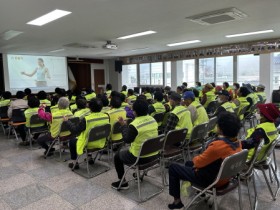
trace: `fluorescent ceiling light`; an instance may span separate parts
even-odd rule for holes
[[[197,43],[202,42],[199,40],[190,40],[192,41],[181,42],[168,44],[166,45],[170,47],[175,46],[183,45]]]
[[[10,30],[5,32],[1,34],[0,33],[0,37],[4,40],[6,40],[6,41],[11,39],[23,33],[24,32],[18,31]]]
[[[144,31],[146,32],[142,32],[138,33],[125,36],[117,38],[118,39],[127,39],[136,37],[148,35],[153,34],[158,32],[155,31]]]
[[[227,35],[224,37],[230,38],[244,36],[255,35],[259,34],[268,33],[274,32],[274,30],[264,30],[262,31],[251,32],[243,33],[239,34]]]
[[[72,13],[68,11],[60,10],[57,9],[53,11],[44,15],[29,22],[27,24],[39,26],[41,26],[48,23],[60,18],[69,14],[71,14]]]
[[[130,51],[138,51],[150,49],[147,47],[145,48],[140,48],[129,50]]]
[[[55,50],[48,52],[50,53],[54,53],[64,51],[66,49],[61,49],[63,48]]]

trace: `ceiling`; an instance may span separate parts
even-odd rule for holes
[[[0,39],[0,53],[7,53],[28,54],[62,56],[92,58],[108,58],[167,51],[192,48],[230,43],[234,43],[273,38],[280,38],[280,0],[191,0],[78,0],[10,0],[1,2],[0,13],[0,34],[9,30],[15,30],[25,32],[20,35],[7,41]],[[229,7],[234,7],[249,15],[246,19],[233,21],[209,26],[203,26],[185,19],[186,17]],[[27,22],[51,11],[55,9],[60,9],[73,12],[71,14],[60,19],[42,26],[36,26],[26,25]],[[262,30],[267,30],[273,29],[274,33],[235,38],[225,38],[225,35]],[[115,38],[144,31],[151,30],[157,31],[156,34],[124,40],[119,40]],[[170,43],[186,41],[200,39],[203,42],[189,45],[173,47],[167,47],[166,44]],[[77,43],[95,46],[96,48],[85,49],[69,48],[63,46],[72,43]],[[120,47],[116,50],[110,50],[101,48],[109,39]],[[63,48],[66,50],[54,53],[49,52]],[[150,48],[145,50],[131,51],[131,50],[141,48]]]

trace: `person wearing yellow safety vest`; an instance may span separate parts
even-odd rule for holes
[[[231,88],[229,87],[229,83],[228,82],[224,82],[223,85],[223,90],[229,91],[228,92],[231,98],[233,98],[233,92]]]
[[[239,96],[237,94],[240,88],[240,84],[238,83],[233,83],[233,99],[235,99]]]
[[[183,92],[183,90],[182,86],[177,86],[176,93],[177,93],[182,96]]]
[[[37,95],[37,97],[40,101],[40,104],[44,104],[48,107],[52,106],[51,105],[51,100],[50,102],[47,98],[47,95],[45,91],[39,91]]]
[[[148,105],[147,101],[143,100],[139,100],[137,99],[133,105],[133,110],[136,117],[130,125],[126,125],[126,120],[125,122],[123,118],[119,118],[119,121],[122,126],[121,127],[124,142],[131,145],[129,149],[125,148],[122,149],[117,152],[114,157],[114,163],[115,167],[118,177],[119,181],[113,182],[111,185],[112,188],[117,189],[124,174],[124,164],[129,165],[134,164],[139,154],[141,146],[147,139],[153,138],[158,136],[158,127],[157,123],[154,118],[148,115]],[[158,157],[158,153],[153,153],[146,156],[140,158],[139,163],[144,164],[153,160]],[[123,183],[119,189],[128,189],[129,186],[125,179]]]
[[[238,112],[237,112],[239,116],[240,120],[243,120],[244,116],[244,114],[241,115],[239,114],[241,110],[245,107],[248,107],[248,109],[250,104],[247,99],[247,95],[250,93],[247,87],[240,87],[237,93],[237,97],[234,101],[233,99],[233,103],[235,103],[238,108]]]
[[[100,111],[103,113],[105,113],[111,109],[111,107],[109,105],[109,101],[106,95],[104,94],[102,95],[98,95],[97,98],[101,99],[103,106],[102,110]]]
[[[126,102],[130,104],[131,104],[133,100],[133,102],[136,101],[137,96],[135,94],[134,96],[134,91],[132,89],[128,89],[127,97]]]
[[[148,114],[152,116],[152,117],[156,114],[161,113],[165,113],[166,111],[166,109],[162,102],[163,100],[163,96],[162,92],[157,91],[157,92],[154,93],[154,103],[150,105],[149,104]],[[162,122],[160,122],[159,121],[158,126],[161,126]]]
[[[248,149],[249,151],[248,155],[248,159],[251,159],[255,151],[255,147],[259,143],[261,139],[264,139],[264,144],[261,149],[259,156],[256,158],[260,158],[264,154],[266,150],[269,146],[278,136],[278,132],[276,127],[274,123],[275,123],[276,119],[280,117],[280,112],[278,108],[273,104],[271,103],[267,103],[269,104],[258,104],[257,107],[259,111],[258,111],[260,115],[260,124],[255,127],[256,128],[251,128],[247,130],[247,135],[246,140],[242,141],[242,148],[244,149]]]
[[[145,95],[146,96],[146,100],[152,100],[152,96],[150,92],[151,92],[150,88],[148,87],[146,87],[142,89],[143,93],[142,91],[142,95]]]
[[[126,97],[127,97],[128,91],[127,90],[127,86],[125,85],[123,85],[120,93],[124,94],[125,96]]]
[[[170,113],[168,117],[165,129],[165,134],[166,134],[170,131],[175,129],[176,130],[184,128],[187,128],[188,130],[187,138],[189,138],[191,132],[193,127],[190,111],[185,107],[181,105],[181,96],[177,93],[172,93],[169,98],[170,98],[170,103],[174,108]]]
[[[79,117],[80,119],[84,119],[83,118],[91,113],[90,109],[87,106],[87,101],[84,99],[78,99],[76,102],[77,106],[77,110],[73,113],[74,115],[74,117]]]
[[[7,91],[6,90],[3,94],[3,100],[0,101],[0,107],[7,106],[9,106],[11,102],[11,96],[12,96],[11,92]]]
[[[106,142],[106,139],[102,139],[87,144],[87,137],[90,131],[93,127],[109,124],[109,116],[101,112],[103,105],[101,99],[97,98],[94,99],[92,99],[89,103],[89,107],[91,111],[91,113],[81,120],[79,124],[76,125],[70,122],[66,116],[63,121],[66,121],[66,125],[70,131],[72,135],[78,136],[79,137],[70,139],[69,144],[70,151],[71,157],[71,162],[67,165],[71,168],[73,168],[75,164],[75,169],[79,169],[79,167],[78,163],[73,163],[76,161],[78,155],[82,155],[86,146],[90,149],[99,148],[103,148]],[[88,164],[92,164],[94,163],[92,159],[90,159]]]
[[[258,103],[259,99],[259,98],[256,94],[254,90],[254,89],[251,84],[243,84],[243,86],[248,88],[249,92],[249,93],[246,98],[248,99],[246,100],[250,103],[249,107],[250,107]]]
[[[211,84],[207,83],[207,85],[206,83],[202,91],[203,95],[201,99],[201,103],[206,109],[208,105],[208,104],[213,101],[214,101],[216,97],[213,91],[212,92],[213,86]]]
[[[90,88],[89,88],[85,91],[88,93],[84,96],[87,101],[89,101],[94,98],[96,98],[96,93]]]
[[[110,98],[111,96],[112,89],[112,85],[111,84],[107,84],[106,87],[106,92],[105,92],[107,96],[107,98]]]
[[[234,108],[235,110],[236,106],[234,103],[230,102],[229,103],[230,96],[229,92],[225,90],[222,90],[216,94],[218,94],[218,100],[219,106],[215,112],[215,114],[216,116],[220,114],[220,113],[225,111],[229,112],[234,113]]]
[[[126,102],[125,101],[126,97],[125,94],[121,93],[120,94],[121,104],[121,108],[125,109],[128,105],[129,106],[130,105]]]
[[[58,110],[53,113],[49,113],[44,111],[45,106],[41,106],[38,111],[38,113],[39,117],[49,122],[51,122],[50,125],[50,132],[47,134],[43,136],[39,137],[37,141],[40,146],[45,149],[44,155],[45,154],[46,154],[49,148],[48,144],[47,143],[54,140],[58,135],[62,136],[63,137],[70,136],[71,133],[67,131],[67,132],[58,133],[60,132],[60,127],[62,123],[65,116],[69,118],[73,117],[72,113],[69,109],[69,99],[65,97],[60,97],[58,101]],[[55,150],[56,149],[52,148],[51,149],[48,155],[52,155]]]
[[[205,109],[199,102],[195,101],[195,96],[193,92],[191,91],[188,91],[184,92],[183,96],[184,102],[183,100],[184,105],[186,105],[191,114],[191,117],[193,125],[194,126],[204,123],[209,121],[209,118]]]
[[[258,96],[261,102],[264,103],[264,100],[265,102],[267,98],[266,97],[266,93],[264,92],[265,88],[265,86],[261,84],[260,83],[257,87],[257,92],[256,93]]]

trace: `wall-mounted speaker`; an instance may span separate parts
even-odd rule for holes
[[[123,61],[119,60],[116,60],[115,63],[115,71],[121,73],[122,71],[122,69]]]

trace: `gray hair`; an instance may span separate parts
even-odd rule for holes
[[[69,107],[69,99],[65,97],[61,97],[60,99],[59,97],[58,104],[58,108],[61,109],[65,109]]]

